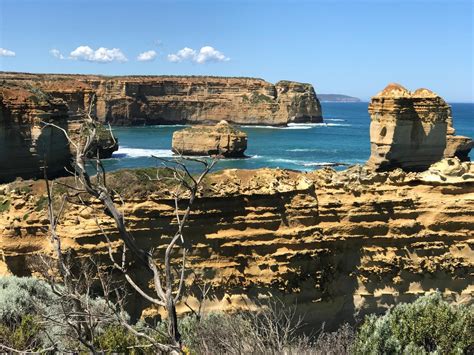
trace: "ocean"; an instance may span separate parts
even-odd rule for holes
[[[348,165],[361,164],[367,160],[370,154],[369,130],[370,120],[367,110],[368,102],[358,103],[322,103],[324,123],[312,124],[291,124],[287,127],[280,128],[265,126],[240,126],[248,135],[248,146],[245,159],[221,159],[214,170],[233,168],[244,169],[252,169],[268,167],[308,171],[327,166],[333,166],[337,169],[341,169]],[[111,171],[124,168],[132,168],[156,166],[158,162],[151,155],[167,158],[172,157],[171,145],[172,135],[175,130],[183,129],[183,125],[169,126],[115,127],[114,132],[118,138],[120,147],[118,151],[113,154],[112,158],[104,161],[107,170]],[[452,103],[454,129],[458,135],[465,135],[474,138],[474,104],[464,103]],[[471,151],[470,158],[474,157]]]

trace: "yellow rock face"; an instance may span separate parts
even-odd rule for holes
[[[0,73],[0,78],[6,86],[23,85],[30,85],[47,93],[53,97],[61,98],[68,104],[70,111],[76,114],[89,107],[90,100],[95,99],[94,113],[100,120],[121,125],[183,123],[216,123],[223,119],[232,123],[246,124],[284,125],[290,122],[322,122],[321,105],[311,84],[283,81],[273,84],[257,78],[245,78],[190,76],[138,76],[108,77],[89,75],[72,75]]]
[[[339,173],[329,168],[306,173],[270,169],[250,170],[226,170],[212,175],[206,180],[185,233],[186,243],[189,248],[186,303],[194,305],[200,296],[196,283],[205,283],[213,287],[204,307],[205,311],[219,310],[232,311],[241,308],[256,307],[261,299],[278,296],[290,305],[296,302],[307,323],[315,327],[324,320],[329,328],[369,312],[380,311],[399,301],[408,301],[424,293],[438,289],[459,302],[473,302],[474,186],[472,179],[473,164],[450,161],[434,166],[432,172],[449,178],[434,181],[422,174],[405,172],[399,169],[388,173],[375,173],[357,165]],[[47,222],[41,201],[44,194],[43,181],[5,184],[0,190],[0,207],[6,199],[9,205],[0,212],[0,245],[3,261],[0,271],[24,275],[31,272],[28,259],[37,254],[52,253],[46,231]],[[120,172],[110,175],[109,184],[123,194],[127,226],[142,246],[155,246],[161,254],[164,244],[175,231],[173,203],[163,186],[140,178],[140,173]],[[70,205],[58,230],[66,248],[72,248],[81,256],[95,255],[107,262],[106,241],[85,209]],[[109,217],[99,214],[99,220],[107,233],[116,241],[114,225]],[[133,269],[134,277],[145,285],[149,277],[140,269]],[[131,304],[131,312],[139,312],[148,306],[136,299]],[[189,311],[185,305],[179,305],[180,312]],[[157,313],[149,308],[147,314]]]
[[[172,148],[175,153],[185,155],[222,155],[226,157],[243,157],[247,146],[247,134],[230,126],[226,121],[222,121],[214,126],[194,126],[177,131],[173,133],[172,144]]]
[[[367,164],[371,168],[382,171],[397,168],[401,168],[407,171],[425,171],[429,166],[443,157],[446,146],[446,136],[452,120],[450,106],[438,95],[427,89],[418,89],[412,93],[398,84],[390,84],[382,91],[373,97],[369,105],[369,113],[371,117],[370,133],[371,149],[371,155]]]

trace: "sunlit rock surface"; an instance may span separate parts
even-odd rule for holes
[[[401,168],[407,171],[424,171],[432,164],[440,160],[445,154],[448,122],[451,118],[451,110],[449,105],[438,95],[427,89],[421,89],[411,92],[398,84],[389,84],[385,89],[372,98],[369,107],[369,113],[371,117],[370,133],[371,149],[371,155],[366,165],[380,171]]]
[[[217,125],[211,126],[194,126],[173,132],[172,145],[172,149],[175,153],[185,155],[221,155],[227,157],[243,157],[247,146],[247,134],[231,126],[225,121],[221,121]]]
[[[474,280],[472,274],[474,259],[474,185],[471,179],[473,164],[448,160],[432,167],[430,174],[408,173],[400,169],[389,172],[377,172],[357,165],[339,173],[329,168],[306,173],[273,169],[245,170],[226,170],[211,175],[205,181],[185,232],[186,245],[189,249],[186,279],[186,303],[196,306],[201,295],[197,285],[208,284],[212,290],[204,304],[204,311],[230,311],[253,306],[268,297],[278,297],[288,304],[296,303],[307,324],[318,328],[324,320],[327,329],[370,312],[381,312],[397,302],[409,301],[422,294],[438,289],[446,296],[460,302],[472,302]],[[0,244],[3,272],[27,276],[31,271],[29,261],[34,255],[53,252],[47,232],[44,183],[29,181],[2,185],[0,189]],[[146,178],[154,173],[150,170],[120,171],[109,175],[108,184],[124,198],[118,201],[125,214],[128,227],[141,246],[154,247],[162,254],[164,245],[175,233],[174,201],[165,183]],[[83,258],[92,255],[108,262],[107,243],[93,217],[99,210],[98,221],[116,244],[117,235],[111,218],[99,212],[104,209],[93,200],[91,208],[68,205],[58,229],[64,248],[70,248]],[[145,308],[148,315],[156,313],[137,295],[129,305],[131,314],[137,315]],[[134,268],[133,275],[145,286],[150,276],[140,268]],[[184,304],[180,304],[179,312],[190,311]]]
[[[202,76],[116,76],[41,74],[9,73],[0,73],[4,85],[28,85],[42,90],[53,97],[64,99],[73,114],[88,108],[92,99],[95,103],[94,112],[101,121],[121,125],[171,124],[184,123],[216,123],[223,119],[231,123],[244,124],[285,125],[290,122],[322,122],[321,106],[312,85],[288,81],[283,81],[273,84],[257,78],[210,77]]]

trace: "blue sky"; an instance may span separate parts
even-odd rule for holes
[[[57,0],[52,1],[0,0],[0,70],[34,72],[116,74],[172,74],[242,76],[260,77],[272,82],[285,79],[312,83],[319,93],[343,93],[367,99],[391,82],[398,82],[412,90],[421,87],[430,88],[451,102],[473,102],[473,5],[469,0],[369,1],[266,1],[262,0],[244,1],[223,0],[219,1],[141,1]]]

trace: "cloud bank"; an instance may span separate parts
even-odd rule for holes
[[[137,58],[138,61],[151,61],[155,59],[157,55],[156,51],[152,50],[150,50],[139,54]]]
[[[210,62],[222,62],[229,61],[231,58],[226,57],[223,53],[210,46],[204,46],[198,51],[188,47],[186,47],[173,54],[168,55],[168,59],[170,62],[177,63],[185,61],[191,61],[200,64],[204,64]]]
[[[0,49],[0,57],[12,57],[16,56],[16,53],[13,51],[7,49],[1,48]]]

